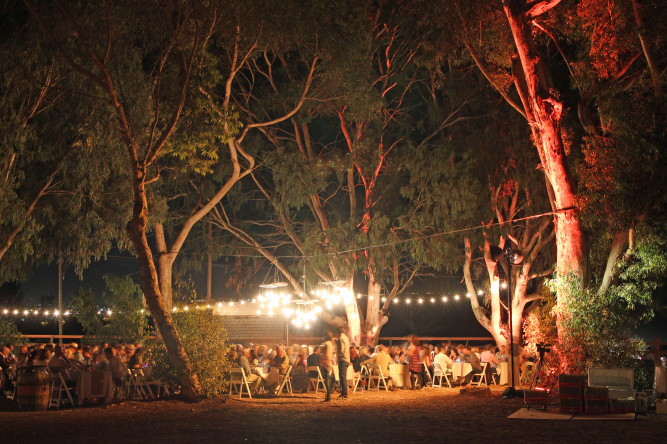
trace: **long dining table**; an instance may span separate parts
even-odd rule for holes
[[[452,376],[455,381],[458,378],[467,374],[472,371],[472,367],[470,363],[456,362],[452,362]]]
[[[69,378],[76,383],[75,390],[79,406],[86,401],[90,401],[94,399],[103,399],[107,402],[112,400],[115,387],[112,378],[111,372],[101,371],[93,371],[69,370]]]
[[[255,373],[261,377],[265,385],[280,384],[279,371],[278,367],[272,366],[274,367],[268,366],[257,366],[254,370]]]

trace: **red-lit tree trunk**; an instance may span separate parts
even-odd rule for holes
[[[550,73],[543,56],[539,53],[532,35],[532,19],[554,7],[559,1],[528,2],[521,0],[504,0],[504,9],[515,44],[516,54],[512,61],[514,79],[532,134],[534,143],[538,151],[553,201],[552,204],[556,213],[554,217],[557,249],[557,272],[562,275],[572,273],[580,277],[582,284],[586,273],[587,258],[584,236],[579,217],[574,207],[576,190],[569,170],[561,133],[561,122],[563,105],[555,93]],[[557,322],[560,338],[564,333],[562,326],[562,317],[566,310],[567,294],[557,294]]]

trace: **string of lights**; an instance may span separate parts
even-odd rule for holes
[[[318,313],[323,310],[318,304],[320,300],[303,301],[298,299],[293,299],[292,295],[284,292],[285,298],[279,298],[280,303],[264,296],[248,299],[222,301],[209,304],[205,303],[194,303],[173,305],[171,311],[175,313],[202,310],[212,310],[235,306],[254,305],[256,314],[271,316],[282,314],[286,316],[302,317],[302,323],[306,319],[314,320],[310,312]],[[31,307],[0,307],[0,315],[12,317],[29,318],[43,317],[60,318],[76,317],[77,313],[71,309],[64,309],[60,311],[56,309],[46,309]],[[455,293],[436,297],[432,295],[395,297],[391,299],[391,303],[399,305],[426,305],[430,304],[454,302],[472,297],[469,293]],[[320,292],[321,300],[328,310],[343,302],[343,297],[329,297]],[[104,317],[111,317],[117,312],[105,307],[98,309],[97,313]],[[372,301],[375,297],[356,294],[355,299],[362,299],[367,298]],[[388,300],[386,296],[380,296],[380,301],[384,303]],[[140,309],[140,313],[151,314],[147,309]],[[476,295],[483,296],[484,292],[479,290]]]

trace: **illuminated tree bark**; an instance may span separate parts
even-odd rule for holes
[[[506,227],[505,236],[500,236],[496,246],[501,249],[509,244],[514,250],[520,251],[523,258],[522,264],[510,267],[502,256],[498,261],[493,261],[491,255],[491,245],[486,234],[483,249],[483,267],[488,277],[488,293],[485,297],[487,309],[479,303],[472,277],[471,268],[474,260],[470,240],[465,238],[465,247],[464,278],[474,315],[480,324],[491,333],[498,346],[507,344],[508,317],[505,313],[509,311],[507,306],[509,293],[509,301],[512,305],[512,323],[515,342],[521,343],[524,310],[527,304],[540,298],[538,294],[528,292],[528,285],[531,280],[544,277],[552,273],[553,269],[546,265],[550,260],[538,260],[546,246],[553,241],[554,231],[550,226],[550,218],[544,217],[537,221],[529,220],[513,223],[518,207],[519,186],[515,181],[513,194],[508,205],[500,205],[498,194],[501,186],[492,191],[492,203],[495,210],[497,220]],[[498,267],[503,268],[503,278],[506,282],[508,273],[511,273],[512,289],[501,289],[501,274]]]
[[[516,54],[512,61],[514,79],[532,134],[534,143],[538,151],[548,184],[552,191],[557,251],[557,272],[562,275],[572,273],[580,277],[582,282],[586,274],[587,255],[585,249],[585,241],[580,219],[575,208],[575,186],[569,169],[561,135],[561,122],[563,105],[555,92],[549,69],[543,57],[538,50],[532,36],[532,20],[557,5],[559,1],[530,2],[519,0],[505,0],[503,4],[515,45]],[[563,334],[561,327],[562,315],[565,310],[566,295],[559,294],[557,321],[559,328],[559,336]]]

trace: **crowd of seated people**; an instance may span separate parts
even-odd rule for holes
[[[491,375],[498,371],[499,363],[507,360],[507,353],[490,344],[479,348],[466,345],[438,344],[423,344],[416,336],[410,338],[410,342],[391,346],[378,345],[372,349],[366,346],[357,347],[353,344],[349,347],[350,364],[355,373],[359,373],[363,365],[373,364],[375,374],[379,373],[379,368],[387,379],[389,391],[398,387],[414,389],[426,387],[428,380],[426,373],[427,369],[430,377],[434,377],[435,371],[450,372],[454,362],[469,363],[472,370],[452,381],[452,385],[466,386],[470,384],[473,376],[482,372],[484,363],[486,363],[487,381],[491,381]],[[252,393],[256,394],[264,390],[271,392],[276,386],[276,382],[268,386],[259,374],[257,367],[278,367],[281,382],[290,365],[293,391],[308,391],[309,379],[318,377],[318,373],[312,367],[320,367],[320,374],[324,376],[326,367],[323,344],[317,345],[299,345],[285,346],[281,344],[272,346],[251,344],[249,346],[235,345],[230,352],[230,358],[233,366],[243,367]],[[391,364],[404,364],[404,372],[410,373],[409,383],[398,384],[389,377]],[[361,380],[361,388],[368,387],[368,381]],[[335,355],[339,352],[334,345]],[[335,365],[336,355],[333,359]]]
[[[75,343],[62,345],[56,344],[42,344],[22,345],[16,350],[12,344],[2,347],[3,354],[0,363],[2,371],[4,390],[9,391],[16,382],[18,370],[22,367],[43,367],[48,368],[52,375],[62,374],[64,380],[69,387],[74,388],[76,381],[73,371],[100,371],[109,372],[116,387],[115,396],[117,396],[127,369],[143,369],[148,372],[148,365],[144,360],[144,350],[139,343],[131,344],[110,344],[105,342],[97,345],[79,345]]]

